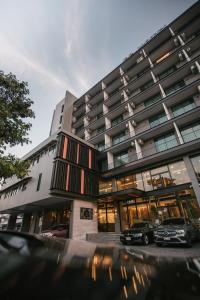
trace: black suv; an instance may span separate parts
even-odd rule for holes
[[[197,229],[191,220],[183,218],[168,218],[170,219],[165,219],[159,227],[154,232],[154,239],[157,246],[161,246],[164,244],[184,244],[188,246],[191,246],[193,241],[195,241],[198,237],[198,233]]]
[[[120,236],[120,240],[122,244],[127,245],[125,244],[142,243],[143,245],[147,245],[152,242],[153,242],[154,234],[154,227],[151,223],[147,222],[139,222],[141,223],[136,223],[130,227],[130,229],[123,231],[121,235]]]

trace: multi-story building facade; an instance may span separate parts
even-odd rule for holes
[[[54,140],[57,153],[49,165],[52,169],[54,160],[54,169],[46,170],[51,178],[50,193],[52,199],[45,202],[49,210],[51,205],[56,205],[55,197],[60,198],[62,202],[75,197],[76,201],[86,201],[88,208],[93,208],[94,219],[87,220],[88,224],[85,228],[84,234],[93,232],[100,231],[113,231],[118,232],[130,226],[139,219],[150,219],[154,221],[168,217],[183,216],[193,218],[200,217],[200,96],[200,5],[198,1],[190,8],[170,24],[162,29],[142,45],[137,51],[130,55],[116,68],[78,99],[69,93],[56,107],[52,122],[49,141]],[[67,190],[67,176],[68,168],[65,161],[66,139],[74,139],[74,146],[68,148],[69,154],[69,161],[77,164],[79,168],[86,168],[83,175],[82,171],[71,184],[77,184],[81,189],[86,184],[85,191],[91,184],[95,187],[84,195],[78,190],[73,191]],[[70,208],[71,218],[75,224],[80,222],[80,213]],[[3,212],[13,212],[17,199],[13,200],[13,207],[6,206],[2,209],[3,198],[0,207]],[[57,138],[57,129],[62,131]],[[86,152],[82,149],[80,145],[87,148]],[[9,184],[5,187],[9,188],[13,185]],[[80,161],[80,152],[83,157]],[[2,194],[6,192],[3,187]],[[71,228],[73,233],[74,224]],[[34,150],[33,155],[38,152]],[[27,158],[32,157],[30,153]],[[42,194],[41,200],[45,198]]]

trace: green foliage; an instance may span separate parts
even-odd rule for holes
[[[28,132],[31,127],[30,119],[34,117],[34,113],[31,108],[31,106],[33,103],[28,96],[29,94],[28,84],[26,82],[17,80],[16,76],[12,74],[5,74],[0,70],[0,180],[5,179],[14,175],[20,178],[24,177],[27,173],[27,171],[29,164],[27,161],[21,161],[13,155],[5,155],[5,152],[8,146],[12,147],[19,144],[29,143]]]

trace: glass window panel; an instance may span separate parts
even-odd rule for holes
[[[136,188],[142,190],[144,190],[143,182],[142,178],[142,174],[141,173],[133,175],[135,176],[135,180]]]
[[[143,172],[142,174],[144,186],[145,191],[151,191],[153,189],[151,179],[150,173],[148,170],[147,172]]]
[[[181,130],[181,132],[184,142],[188,142],[198,138],[200,137],[200,124],[196,123],[198,124],[191,125],[191,127]]]
[[[168,167],[166,166],[161,166],[163,167],[156,168],[152,170],[151,171],[151,175],[162,173],[164,172],[168,172]]]
[[[162,113],[157,115],[150,118],[149,120],[150,126],[151,128],[163,123],[163,122],[167,121],[167,118],[165,112]]]
[[[171,134],[167,135],[156,140],[155,139],[155,144],[157,152],[163,151],[171,148],[177,146],[177,142],[176,138],[174,134]]]
[[[183,161],[181,161],[169,165],[169,168],[173,183],[173,184],[178,185],[178,184],[182,184],[190,182],[190,179],[188,175],[186,167]]]

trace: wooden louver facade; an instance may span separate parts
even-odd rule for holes
[[[58,136],[56,156],[54,162],[51,184],[51,193],[56,192],[64,192],[76,195],[85,196],[95,197],[98,193],[98,184],[99,180],[97,159],[98,151],[71,136],[61,132]]]

